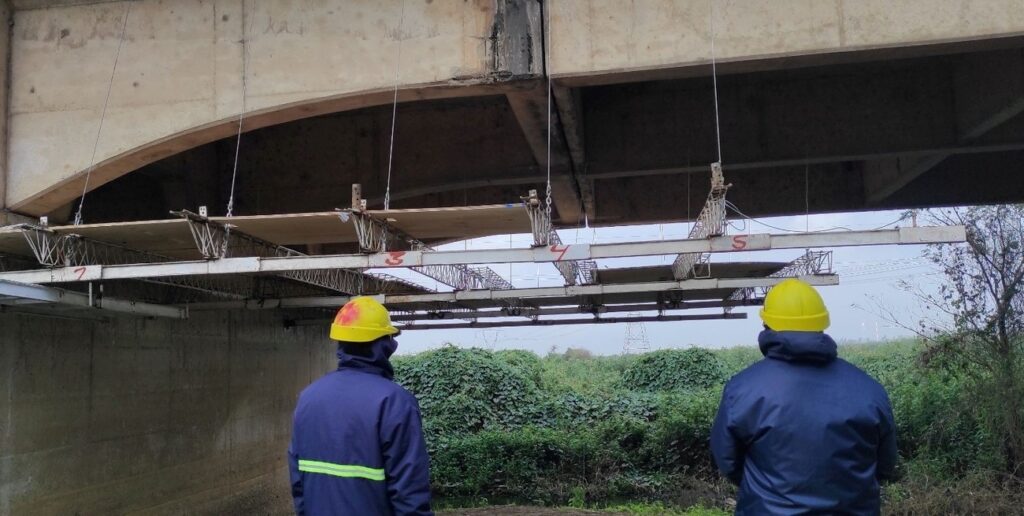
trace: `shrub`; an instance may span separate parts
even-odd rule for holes
[[[537,385],[540,385],[543,371],[543,366],[540,358],[535,353],[524,350],[501,350],[493,353],[496,357],[512,367],[518,370]]]
[[[592,352],[584,348],[572,348],[570,347],[564,352],[563,357],[570,360],[575,359],[589,359],[593,358]]]
[[[396,381],[416,396],[422,410],[428,438],[444,433],[470,433],[489,428],[512,428],[536,421],[540,416],[541,395],[535,382],[521,370],[500,359],[493,353],[480,349],[463,349],[450,346],[396,362]]]
[[[582,425],[587,425],[606,420],[614,417],[648,421],[655,417],[657,400],[654,395],[645,393],[618,393],[607,395],[592,395],[569,392],[553,397],[549,400],[550,408],[546,411],[554,417],[551,423],[557,426],[562,426],[572,428]]]
[[[643,355],[623,372],[621,384],[627,388],[654,391],[662,391],[680,389],[701,389],[719,385],[726,379],[724,368],[720,360],[710,351],[698,347],[684,350],[661,350]]]

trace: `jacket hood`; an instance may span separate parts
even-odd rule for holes
[[[346,369],[363,371],[368,373],[380,375],[393,380],[394,372],[389,359],[397,349],[398,345],[397,341],[391,336],[384,336],[369,343],[352,344],[340,343],[337,352],[339,370]]]
[[[767,329],[760,333],[758,340],[761,352],[765,357],[790,362],[825,364],[831,362],[837,358],[837,346],[833,339],[825,333],[788,331],[778,332]]]

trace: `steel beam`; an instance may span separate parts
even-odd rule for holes
[[[684,321],[713,320],[726,320],[747,319],[747,313],[718,313],[716,314],[666,315],[631,317],[605,318],[598,317],[570,319],[547,319],[483,322],[474,322],[447,324],[406,324],[397,326],[404,331],[466,329],[479,328],[573,325],[588,324],[607,324],[639,322],[661,322]]]
[[[0,304],[20,305],[23,301],[54,304],[85,308],[92,308],[136,315],[182,319],[187,318],[187,310],[183,308],[130,301],[121,299],[98,296],[37,285],[20,284],[6,281],[0,281]]]
[[[770,287],[785,278],[713,278],[658,282],[576,286],[547,287],[505,290],[484,290],[404,295],[379,295],[371,296],[387,306],[400,308],[404,305],[430,303],[447,303],[472,302],[477,305],[484,303],[497,305],[511,299],[520,299],[526,301],[534,299],[589,296],[617,294],[752,288],[757,287]],[[352,296],[325,296],[321,297],[290,298],[200,303],[190,305],[191,310],[229,309],[324,308],[341,306],[351,300]],[[814,286],[827,286],[840,284],[838,276],[831,275],[801,277]]]
[[[619,305],[600,305],[588,310],[577,306],[564,307],[511,309],[507,308],[487,310],[468,310],[464,309],[454,310],[442,309],[392,315],[392,321],[399,322],[464,319],[479,319],[525,317],[530,318],[555,315],[579,315],[583,314],[598,315],[612,313],[622,313],[652,311],[663,312],[682,310],[721,308],[730,308],[742,306],[760,306],[764,300],[751,298],[738,300],[681,302],[672,304],[646,303]]]
[[[553,263],[566,260],[581,260],[645,256],[657,256],[699,252],[721,253],[789,249],[875,245],[905,245],[964,242],[966,238],[965,228],[961,226],[937,226],[877,230],[810,233],[734,235],[697,240],[677,240],[600,244],[570,244],[558,249],[529,248],[486,250],[416,251],[350,255],[310,256],[275,258],[246,257],[204,261],[103,266],[64,267],[41,271],[16,271],[0,273],[0,279],[29,283],[48,283],[199,275],[262,274],[295,271],[335,269],[404,268],[428,265],[494,263]]]

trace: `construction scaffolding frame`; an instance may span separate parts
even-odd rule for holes
[[[731,185],[725,183],[723,171],[720,163],[716,162],[711,164],[711,187],[707,199],[690,232],[688,238],[693,239],[707,238],[724,235],[727,227],[726,208],[726,195]],[[707,265],[703,268],[707,273],[706,277],[710,277],[710,254],[706,252],[697,253],[682,253],[677,256],[672,265],[674,277],[678,280],[686,279],[692,276],[696,277],[697,265]]]
[[[187,221],[198,251],[207,260],[214,261],[236,256],[267,258],[285,258],[308,257],[309,255],[287,247],[268,242],[235,229],[231,225],[213,221],[204,215],[191,212],[187,210],[171,212]],[[364,274],[362,270],[328,269],[307,269],[292,271],[281,271],[277,276],[303,284],[340,293],[359,294],[368,291],[381,291],[387,283],[374,276]],[[206,210],[201,207],[201,213]]]
[[[392,261],[400,259],[407,250],[423,251],[435,251],[431,246],[403,232],[384,220],[365,212],[366,201],[361,197],[361,185],[355,183],[352,188],[352,208],[348,211],[338,211],[342,221],[352,220],[355,227],[360,249],[367,253],[386,253],[392,256]],[[471,267],[461,264],[411,266],[412,270],[458,290],[487,289],[513,289],[512,284],[488,267]]]
[[[413,251],[347,255],[251,257],[232,257],[213,260],[117,265],[91,265],[79,267],[57,267],[49,270],[15,271],[0,273],[0,279],[32,283],[81,282],[104,280],[200,275],[272,274],[314,270],[363,270],[371,268],[408,268],[432,265],[462,265],[492,263],[553,263],[569,260],[588,260],[642,256],[658,256],[685,253],[729,253],[771,250],[872,245],[898,245],[963,242],[966,238],[964,226],[938,226],[838,232],[737,235],[694,240],[671,240],[623,243],[567,245],[556,251],[546,248],[521,248],[490,250]]]
[[[554,227],[549,212],[546,207],[542,207],[537,190],[530,190],[528,196],[523,198],[525,207],[530,220],[535,247],[547,248],[553,252],[559,252],[566,248]],[[596,262],[592,260],[569,260],[555,262],[554,265],[564,279],[566,285],[586,285],[595,283],[594,274],[597,268]]]

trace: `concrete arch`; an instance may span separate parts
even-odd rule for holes
[[[12,42],[9,173],[6,198],[8,208],[29,215],[47,214],[81,195],[96,143],[95,164],[88,183],[90,190],[158,159],[234,134],[242,106],[243,58],[246,92],[244,131],[322,114],[390,103],[398,72],[401,101],[501,93],[516,85],[501,83],[504,76],[530,76],[534,62],[509,63],[501,58],[500,39],[494,35],[512,18],[501,3],[489,1],[327,0],[297,4],[288,0],[186,0],[182,1],[136,0],[15,12]],[[99,141],[95,138],[126,12],[128,20]]]

